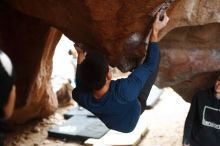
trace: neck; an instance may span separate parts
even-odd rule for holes
[[[219,101],[220,99],[220,93],[216,93],[215,96]]]
[[[109,83],[107,83],[99,90],[95,90],[94,89],[93,94],[95,98],[95,99],[99,100],[102,99],[102,98],[108,90],[109,88]]]

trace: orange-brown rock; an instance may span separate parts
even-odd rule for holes
[[[41,116],[47,116],[54,111],[55,111],[56,107],[57,100],[54,93],[52,91],[51,85],[49,80],[52,69],[52,66],[47,64],[51,64],[55,45],[58,40],[61,33],[55,30],[51,29],[49,25],[44,22],[32,17],[30,17],[17,11],[6,4],[1,2],[0,5],[0,19],[1,17],[0,26],[0,46],[12,59],[13,63],[15,67],[16,76],[17,96],[16,105],[17,109],[15,112],[14,117],[17,121],[22,122],[40,115]]]
[[[213,85],[215,80],[220,73],[220,63],[219,65],[220,57],[220,38],[219,40],[220,32],[220,24],[216,23],[212,23],[201,26],[189,26],[177,28],[173,30],[169,33],[161,40],[160,45],[164,47],[161,51],[162,56],[161,60],[159,77],[158,80],[158,84],[162,86],[170,86],[176,90],[179,94],[189,101],[194,93],[200,89]]]
[[[60,30],[74,42],[81,42],[89,46],[90,48],[99,50],[106,54],[109,58],[111,65],[119,67],[123,72],[130,70],[139,64],[144,55],[145,46],[141,45],[146,34],[149,29],[149,26],[153,19],[149,14],[160,4],[165,0],[138,0],[134,1],[120,0],[88,0],[84,1],[76,0],[65,1],[43,0],[32,0],[31,4],[25,0],[16,0],[18,1],[9,0],[10,5],[28,15],[45,20],[49,24],[56,27]]]
[[[193,95],[197,90],[213,85],[217,75],[220,74],[220,67],[219,63],[220,59],[220,15],[220,0],[205,1],[207,0],[180,0],[178,4],[174,8],[170,14],[170,21],[168,25],[161,34],[163,38],[161,42],[162,54],[161,64],[159,76],[157,84],[161,86],[170,86],[174,88],[185,100],[190,101]]]

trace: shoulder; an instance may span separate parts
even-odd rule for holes
[[[201,100],[203,100],[201,99],[205,100],[213,96],[214,94],[214,87],[210,87],[212,88],[203,89],[199,90],[194,96],[193,98],[195,98]]]
[[[83,96],[81,95],[87,92],[85,89],[79,87],[75,87],[72,92],[72,95],[74,99],[80,97],[78,96]]]
[[[210,95],[214,93],[214,87],[209,87],[211,88],[202,89],[197,92],[197,95],[201,95],[199,96],[204,95]]]

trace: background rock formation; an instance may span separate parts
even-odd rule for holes
[[[158,80],[158,85],[163,86],[169,86],[173,87],[175,91],[179,93],[185,100],[190,101],[194,93],[199,89],[207,87],[213,85],[214,81],[220,72],[219,60],[220,58],[220,30],[219,26],[220,18],[220,0],[213,0],[209,1],[203,0],[180,0],[174,8],[170,14],[170,21],[168,25],[161,34],[161,37],[164,37],[160,43],[162,48],[162,56],[160,72]]]
[[[220,23],[212,23],[200,26],[192,26],[180,27],[173,30],[166,35],[160,42],[160,44],[163,48],[161,51],[162,56],[161,60],[159,77],[158,80],[158,84],[163,87],[166,86],[170,86],[183,97],[189,102],[194,93],[200,89],[208,87],[211,85],[213,85],[215,80],[219,74],[220,64],[219,65],[220,57],[220,38],[219,40],[220,32]]]
[[[0,13],[1,23],[0,42],[0,46],[11,56],[16,68],[17,76],[18,94],[17,109],[14,115],[14,120],[21,122],[35,117],[46,116],[55,110],[57,106],[57,100],[54,94],[51,90],[50,78],[52,67],[52,58],[56,44],[60,38],[61,32],[75,42],[81,42],[87,45],[91,49],[95,49],[102,52],[107,55],[112,66],[116,66],[124,72],[130,70],[139,64],[145,55],[145,47],[141,42],[149,30],[152,19],[149,15],[154,8],[165,0],[104,0],[71,0],[67,1],[39,0],[32,0],[31,3],[26,0],[9,0],[6,2],[0,2],[0,10],[4,13]],[[169,11],[170,19],[168,26],[160,35],[162,39],[160,43],[162,56],[161,61],[160,72],[156,84],[162,87],[167,86],[171,86],[189,102],[193,94],[198,88],[210,85],[219,70],[218,60],[220,55],[219,52],[220,47],[219,42],[219,37],[220,5],[220,0],[213,0],[209,1],[203,0],[176,0]],[[51,26],[55,27],[61,31],[55,29],[50,28]],[[26,112],[26,117],[20,115]]]
[[[15,67],[16,76],[17,94],[17,98],[16,103],[17,109],[15,112],[14,117],[17,121],[22,122],[37,116],[47,116],[55,110],[57,101],[54,94],[51,89],[50,79],[52,68],[52,59],[55,46],[59,39],[56,39],[61,33],[54,29],[50,29],[50,26],[36,18],[30,17],[19,12],[13,9],[6,4],[1,2],[0,5],[0,19],[1,17],[0,26],[0,46],[12,59],[13,63]]]

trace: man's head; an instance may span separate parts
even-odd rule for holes
[[[218,94],[220,94],[220,76],[218,76],[218,77],[215,84],[215,92]]]
[[[80,65],[78,69],[79,69],[79,78],[83,85],[87,88],[91,90],[98,90],[102,88],[106,83],[106,80],[110,80],[111,78],[109,74],[109,65],[107,60],[105,56],[100,53],[96,52],[91,52],[87,54],[85,59]]]
[[[0,119],[5,119],[9,118],[12,114],[13,108],[14,110],[15,96],[16,96],[15,94],[14,77],[13,66],[11,61],[7,55],[2,51],[0,49]]]

